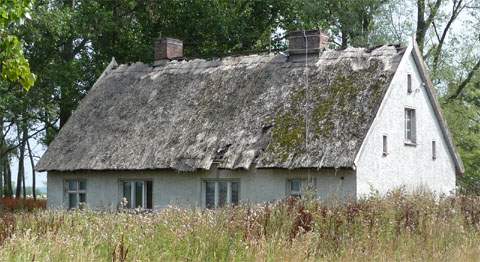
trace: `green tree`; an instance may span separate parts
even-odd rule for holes
[[[254,1],[247,0],[233,1],[185,1],[133,1],[129,0],[111,1],[66,1],[38,0],[33,7],[34,17],[23,26],[22,36],[25,40],[28,57],[32,64],[32,69],[39,77],[35,87],[39,100],[43,100],[44,113],[43,117],[49,131],[46,142],[50,141],[58,128],[51,124],[59,120],[59,127],[63,126],[78,103],[114,56],[120,63],[140,61],[153,62],[153,41],[160,35],[181,38],[185,44],[185,56],[190,57],[209,57],[249,51],[265,50],[271,45],[270,36],[284,20],[284,10],[289,10],[290,3],[286,0],[276,0]]]
[[[4,193],[8,196],[12,195],[11,179],[10,160],[12,148],[11,144],[7,139],[7,134],[11,127],[11,121],[7,120],[9,108],[16,103],[15,97],[21,89],[15,86],[21,85],[24,90],[28,90],[33,86],[35,79],[35,75],[31,73],[28,61],[26,59],[23,52],[23,45],[21,41],[18,37],[18,28],[25,18],[29,18],[29,10],[31,6],[31,1],[27,0],[6,0],[0,2],[0,129],[0,177],[2,193]],[[7,123],[7,127],[5,129],[5,123]]]
[[[28,10],[31,4],[30,0],[7,0],[0,3],[0,75],[1,79],[17,83],[27,90],[34,84],[35,76],[30,71],[28,62],[25,58],[23,52],[22,43],[14,33],[17,26],[24,18],[29,16]]]
[[[375,24],[375,17],[383,11],[382,7],[390,1],[386,0],[347,0],[343,1],[333,0],[300,0],[296,2],[298,8],[297,15],[298,19],[295,27],[304,29],[317,28],[329,29],[334,36],[333,41],[342,48],[346,48],[350,45],[357,46],[366,46],[374,44],[371,40],[373,31]]]

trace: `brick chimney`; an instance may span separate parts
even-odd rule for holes
[[[286,36],[288,40],[288,48],[289,60],[297,61],[302,60],[302,56],[304,61],[305,57],[306,52],[310,56],[317,56],[324,50],[328,47],[329,43],[329,36],[325,33],[319,30],[308,30],[304,31],[302,30],[290,32]]]
[[[155,62],[165,60],[171,60],[182,59],[183,57],[183,43],[181,40],[165,37],[167,38],[159,38],[155,40],[154,47]]]

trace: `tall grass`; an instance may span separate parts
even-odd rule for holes
[[[144,261],[187,260],[202,261],[223,260],[250,261],[254,260],[283,261],[315,260],[358,261],[386,260],[427,261],[449,261],[454,260],[471,261],[478,260],[480,253],[480,198],[463,196],[435,198],[427,194],[407,195],[397,191],[383,198],[375,197],[348,203],[327,205],[313,200],[288,200],[268,205],[231,207],[213,211],[171,208],[156,213],[140,214],[118,213],[101,213],[89,211],[67,212],[40,211],[5,214],[0,219],[0,259],[16,261]]]

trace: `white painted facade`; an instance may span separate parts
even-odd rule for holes
[[[205,207],[205,181],[215,179],[240,182],[240,189],[239,198],[241,203],[261,203],[282,199],[289,195],[288,185],[291,179],[303,179],[307,181],[310,176],[311,186],[319,199],[332,201],[355,197],[355,180],[354,171],[347,169],[337,170],[329,169],[318,171],[275,169],[254,169],[250,171],[235,171],[220,169],[192,173],[180,173],[173,171],[155,171],[95,172],[78,172],[72,173],[48,172],[48,208],[56,209],[68,207],[66,183],[68,179],[82,179],[86,181],[86,202],[89,209],[117,209],[123,196],[121,182],[125,180],[151,180],[153,187],[153,209],[160,209],[172,205],[186,207]]]
[[[407,48],[379,109],[376,117],[356,158],[356,168],[357,198],[362,197],[374,192],[384,193],[402,187],[409,191],[427,189],[437,194],[449,194],[454,193],[456,184],[456,172],[454,159],[448,148],[447,139],[442,132],[441,122],[435,114],[434,106],[429,98],[426,84],[414,58],[414,44]],[[416,115],[416,145],[407,143],[405,136],[405,108],[415,109]],[[412,85],[412,93],[407,92],[407,75],[411,73]],[[387,136],[387,155],[383,155],[383,136]],[[432,155],[432,140],[436,145],[436,160]]]

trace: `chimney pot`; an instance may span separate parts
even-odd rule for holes
[[[328,47],[329,43],[329,36],[325,33],[320,30],[300,30],[287,33],[288,45],[288,50],[289,56],[296,56],[305,55],[306,52],[309,55],[319,55],[322,51]]]
[[[183,58],[183,42],[180,40],[173,38],[163,37],[165,38],[160,38],[156,39],[154,46],[154,49],[155,61],[167,60],[171,60]]]

